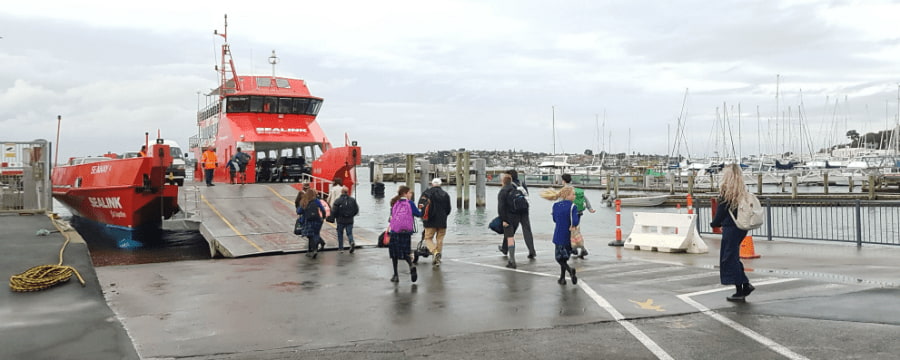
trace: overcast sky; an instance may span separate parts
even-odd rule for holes
[[[56,140],[57,115],[62,115],[59,158],[136,150],[146,131],[179,141],[186,148],[188,137],[197,133],[195,111],[206,99],[197,95],[219,85],[214,69],[222,40],[211,32],[223,29],[223,15],[228,13],[230,42],[239,74],[272,74],[267,59],[274,48],[279,58],[276,75],[306,79],[313,95],[326,99],[317,119],[333,143],[342,144],[345,131],[368,154],[456,149],[513,149],[539,152],[582,153],[585,149],[662,154],[672,152],[702,156],[735,151],[741,154],[815,149],[834,143],[846,143],[846,131],[873,132],[896,125],[900,76],[900,4],[884,1],[457,1],[298,1],[286,2],[220,1],[30,1],[0,8],[0,141]],[[685,132],[679,147],[675,141],[680,118]]]

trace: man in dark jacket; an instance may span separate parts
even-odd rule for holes
[[[418,206],[423,212],[424,236],[427,248],[434,256],[433,266],[439,266],[441,262],[443,240],[446,233],[447,223],[447,219],[452,209],[449,195],[441,188],[441,178],[434,178],[431,183],[431,187],[423,192],[418,202]]]
[[[506,267],[516,269],[515,254],[515,243],[514,236],[520,222],[520,215],[513,211],[513,206],[510,202],[510,193],[516,189],[509,174],[503,174],[501,178],[502,187],[498,194],[498,215],[502,221],[504,233],[504,243],[500,246],[500,250],[506,255],[508,255],[508,262]]]
[[[335,200],[331,209],[335,219],[338,243],[341,254],[344,250],[343,243],[343,233],[346,232],[348,238],[351,255],[355,250],[355,243],[353,237],[353,229],[354,217],[358,215],[359,209],[356,200],[348,195],[348,188],[342,187],[340,196]]]
[[[522,228],[524,241],[529,252],[528,258],[531,259],[535,258],[536,253],[534,245],[529,213],[525,209],[525,213],[519,214],[518,223]],[[512,185],[517,188],[521,186],[524,190],[524,195],[528,195],[527,185],[524,184],[524,181],[520,182],[517,171],[515,169],[504,172],[511,177]],[[508,252],[507,240],[505,236],[498,249],[506,256]]]

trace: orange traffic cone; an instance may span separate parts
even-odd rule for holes
[[[753,240],[751,235],[747,235],[742,241],[740,245],[740,250],[739,257],[743,259],[749,259],[760,258],[761,256],[755,253],[754,245]]]

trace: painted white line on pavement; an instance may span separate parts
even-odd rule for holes
[[[602,308],[608,312],[613,317],[615,321],[621,325],[639,341],[659,359],[666,360],[675,360],[667,353],[647,335],[630,322],[619,312],[604,298],[597,293],[588,285],[583,280],[579,280],[578,286]],[[517,272],[527,274],[549,277],[558,277],[555,275],[521,270],[492,265],[478,263],[455,259],[452,260],[459,262],[473,265]]]
[[[684,296],[691,297],[710,293],[734,289],[734,286],[725,286],[699,291],[681,295]],[[799,280],[798,278],[787,278],[783,279],[776,279],[765,281],[761,281],[756,283],[756,285],[767,285],[787,282]]]
[[[639,329],[633,324],[624,318],[624,316],[619,312],[604,298],[598,294],[588,285],[581,279],[578,285],[584,291],[602,308],[615,318],[615,320],[627,330],[639,341],[659,359],[674,359],[648,336]]]
[[[717,313],[696,301],[690,298],[693,296],[721,291],[730,288],[726,287],[694,292],[694,293],[678,295],[677,297],[688,304],[694,307],[703,313],[764,345],[770,349],[792,360],[808,360],[808,358],[796,353],[784,346],[775,342],[748,328],[722,315]],[[795,277],[790,279],[781,279],[758,283],[757,286],[771,284],[787,282],[797,280]]]

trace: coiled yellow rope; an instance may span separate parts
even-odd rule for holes
[[[9,285],[12,291],[19,292],[30,292],[43,290],[64,282],[68,281],[73,273],[77,276],[83,288],[85,285],[85,281],[75,268],[70,266],[63,266],[63,254],[66,247],[70,240],[69,235],[61,229],[51,214],[51,221],[60,233],[63,234],[66,240],[59,252],[59,263],[55,265],[41,265],[33,267],[20,274],[11,276]]]

